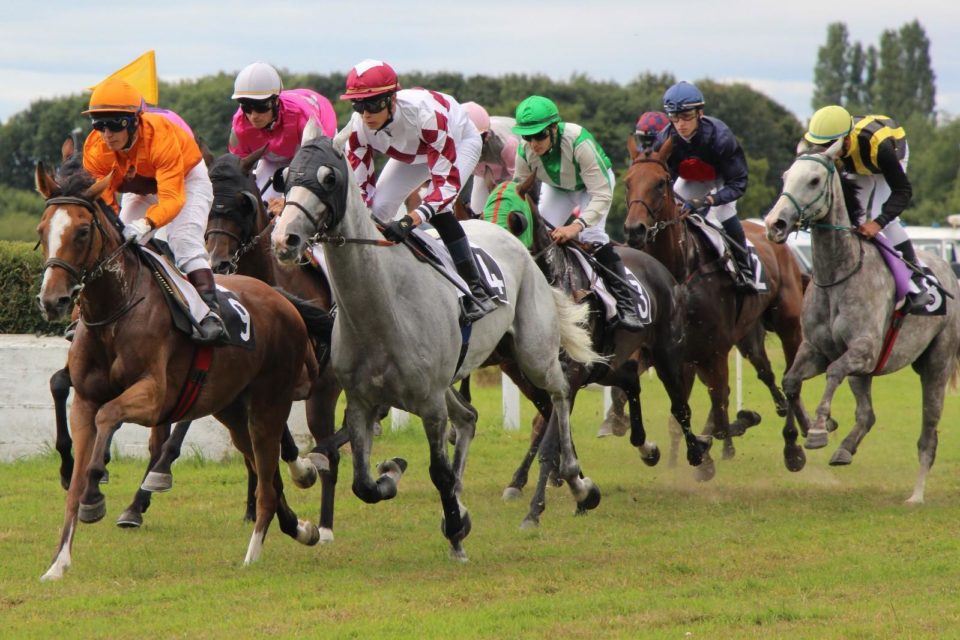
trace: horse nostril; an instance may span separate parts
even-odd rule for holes
[[[772,226],[776,231],[781,232],[785,231],[787,226],[785,221],[781,219],[777,219]]]
[[[57,299],[57,307],[63,309],[68,308],[72,302],[72,298],[69,296],[62,296]]]
[[[286,237],[286,244],[288,248],[295,248],[300,247],[301,241],[298,235],[294,234],[288,234]]]

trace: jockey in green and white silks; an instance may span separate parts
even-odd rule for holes
[[[541,182],[539,208],[541,216],[554,227],[550,235],[558,244],[575,240],[597,246],[592,255],[602,267],[598,272],[616,300],[620,327],[633,331],[640,330],[643,325],[638,315],[632,289],[627,282],[623,263],[613,247],[605,230],[605,224],[612,202],[615,180],[610,160],[591,134],[578,124],[562,122],[556,103],[542,96],[530,96],[519,104],[516,111],[516,124],[512,131],[522,138],[515,165],[514,180],[520,183],[533,173]],[[579,216],[572,215],[579,207]]]

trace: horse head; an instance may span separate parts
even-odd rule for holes
[[[656,236],[659,231],[679,218],[673,191],[671,175],[666,163],[672,150],[672,141],[668,139],[658,151],[632,149],[632,163],[624,179],[627,203],[627,212],[624,226],[629,246],[641,249]]]
[[[809,227],[813,223],[835,214],[834,202],[842,203],[842,188],[836,168],[836,161],[842,151],[842,140],[837,140],[825,150],[819,153],[810,153],[811,149],[802,147],[806,152],[798,156],[783,177],[784,184],[781,194],[765,218],[768,240],[781,244],[785,242],[789,233],[797,229]]]
[[[352,207],[362,206],[359,190],[352,176],[341,145],[345,139],[340,133],[335,140],[322,135],[318,126],[312,119],[304,129],[301,146],[285,173],[286,202],[271,236],[275,254],[281,262],[292,263],[298,261],[311,238],[338,226],[346,215],[348,204]]]
[[[49,174],[42,163],[37,164],[35,179],[37,191],[46,199],[45,208],[38,226],[38,245],[42,248],[44,259],[44,274],[37,300],[45,319],[54,321],[64,318],[70,311],[74,297],[78,294],[85,282],[103,261],[104,254],[120,244],[118,231],[112,237],[101,220],[97,202],[110,183],[112,173],[97,181],[84,171],[79,171],[65,178],[62,185]]]
[[[206,248],[210,256],[211,266],[216,273],[229,274],[237,271],[237,259],[257,241],[256,235],[267,226],[267,214],[258,192],[252,170],[267,148],[265,146],[242,159],[230,153],[224,154],[213,161],[208,169],[213,191],[213,203],[208,220],[205,236]]]

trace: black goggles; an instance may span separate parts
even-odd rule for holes
[[[392,96],[387,95],[385,96],[356,100],[352,101],[352,107],[354,111],[361,114],[365,112],[372,113],[379,113],[388,107]]]
[[[249,114],[252,112],[261,113],[265,113],[269,111],[273,108],[274,103],[273,99],[261,100],[263,101],[241,100],[240,103],[240,108],[244,114]]]
[[[540,141],[544,140],[549,136],[550,132],[548,127],[535,134],[521,135],[522,139],[526,141]]]
[[[100,132],[107,130],[117,133],[126,129],[130,126],[135,117],[132,116],[127,116],[123,117],[97,118],[92,120],[92,128]]]

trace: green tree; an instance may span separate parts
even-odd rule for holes
[[[880,38],[879,60],[873,92],[873,104],[875,110],[903,120],[915,114],[930,118],[934,117],[935,91],[935,77],[931,67],[929,52],[930,42],[918,20],[902,26],[899,31],[885,30]]]

